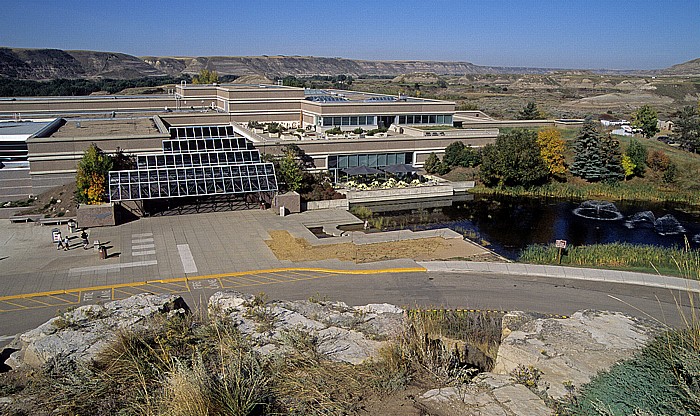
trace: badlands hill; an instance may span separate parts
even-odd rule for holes
[[[221,56],[199,57],[162,57],[154,56],[138,57],[126,54],[113,52],[40,49],[0,48],[0,78],[36,80],[91,78],[129,79],[156,76],[179,76],[185,74],[196,74],[202,69],[216,70],[220,75],[234,75],[238,76],[253,75],[271,78],[290,75],[298,76],[347,74],[354,75],[396,76],[413,73],[432,73],[440,75],[491,74],[549,74],[552,69],[540,68],[479,66],[468,62],[414,61],[377,61],[305,56]],[[695,75],[700,73],[700,58],[665,70],[653,71],[667,75]]]

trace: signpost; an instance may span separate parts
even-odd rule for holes
[[[567,241],[565,240],[556,240],[555,245],[558,249],[558,264],[561,264],[561,260],[562,250],[566,248],[567,244]]]

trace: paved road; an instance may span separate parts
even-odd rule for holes
[[[8,337],[34,327],[54,316],[58,310],[77,305],[104,301],[146,291],[161,293],[180,293],[192,307],[204,306],[209,295],[223,288],[233,289],[249,293],[265,292],[270,299],[298,300],[312,297],[343,301],[352,305],[388,302],[406,307],[505,310],[521,310],[560,315],[569,315],[578,310],[589,309],[622,311],[637,316],[656,319],[669,325],[677,326],[683,324],[676,303],[688,304],[688,294],[667,289],[611,283],[548,278],[536,276],[501,276],[491,273],[410,272],[370,274],[341,274],[311,271],[280,271],[273,274],[266,273],[218,278],[209,278],[181,283],[121,287],[113,293],[107,289],[80,292],[80,296],[62,304],[40,305],[34,304],[27,308],[10,309],[5,303],[5,312],[0,312],[0,340],[5,339],[1,344],[8,342]]]

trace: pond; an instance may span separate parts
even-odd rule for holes
[[[421,230],[439,228],[450,228],[470,238],[511,259],[517,258],[521,250],[531,244],[553,243],[558,239],[567,240],[570,245],[622,242],[663,246],[684,246],[686,236],[692,248],[700,247],[700,215],[687,212],[678,207],[666,205],[640,202],[600,203],[591,200],[587,203],[558,200],[483,196],[475,196],[472,200],[460,201],[449,200],[426,207],[417,205],[407,210],[405,205],[379,206],[367,205],[383,223],[383,228],[390,230],[401,229]]]

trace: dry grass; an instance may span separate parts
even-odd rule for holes
[[[271,240],[265,242],[279,260],[290,260],[296,262],[332,259],[361,263],[403,258],[409,258],[419,260],[436,260],[460,257],[472,257],[476,255],[489,253],[488,251],[459,239],[445,239],[437,237],[359,245],[351,243],[343,243],[312,246],[307,240],[300,238],[295,238],[286,231],[270,231]]]

